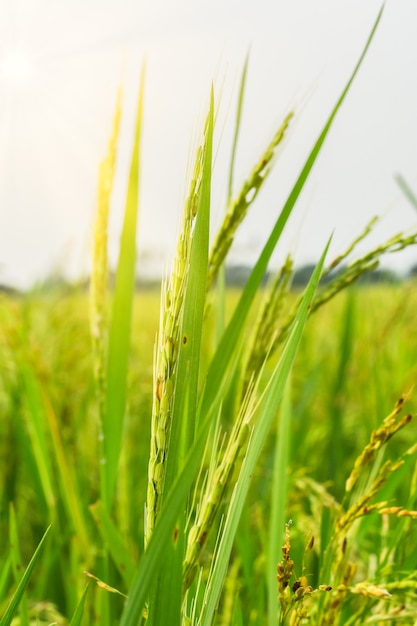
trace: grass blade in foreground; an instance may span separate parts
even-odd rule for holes
[[[23,568],[21,558],[21,554],[19,542],[19,537],[18,533],[16,516],[13,504],[10,504],[9,509],[9,515],[10,525],[9,529],[10,551],[13,572],[16,583]],[[19,616],[20,626],[29,626],[29,618],[27,598],[23,595],[20,604],[19,611],[20,617]]]
[[[206,589],[205,600],[198,624],[202,626],[211,626],[215,610],[218,603],[231,552],[236,531],[249,488],[255,467],[261,453],[275,416],[287,380],[290,373],[315,291],[317,287],[330,241],[327,246],[314,272],[301,302],[288,339],[279,362],[274,371],[262,398],[261,410],[256,422],[230,503],[218,546],[215,554],[210,576]]]
[[[71,626],[81,626],[84,608],[85,603],[89,586],[90,585],[87,585],[83,593],[77,606],[74,614],[71,620],[70,625]]]
[[[290,465],[291,433],[292,410],[291,403],[291,374],[287,380],[286,386],[283,395],[276,438],[272,485],[271,508],[267,554],[267,577],[268,599],[268,626],[276,626],[278,617],[276,573],[276,565],[282,542],[283,530],[280,535],[280,529],[284,529],[288,482],[288,469]]]
[[[40,556],[42,548],[51,527],[51,524],[45,532],[34,553],[22,577],[6,611],[0,621],[0,626],[10,626],[15,612],[21,600],[34,568]]]

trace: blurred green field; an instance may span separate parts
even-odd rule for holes
[[[88,551],[74,530],[56,467],[56,438],[58,434],[67,465],[77,485],[80,508],[87,512],[99,497],[97,411],[92,368],[88,298],[84,293],[0,297],[0,468],[1,482],[0,553],[2,598],[13,580],[9,552],[10,505],[15,511],[22,563],[27,563],[48,523],[54,524],[38,570],[30,582],[29,598],[34,602],[53,602],[61,615],[72,615],[80,589],[86,584],[83,569],[99,575],[102,540],[91,518],[85,517],[89,535]],[[292,374],[292,422],[289,494],[287,516],[293,520],[293,551],[301,557],[307,535],[320,532],[321,520],[317,518],[319,496],[311,491],[310,478],[326,488],[339,501],[343,496],[345,482],[356,458],[369,439],[371,431],[377,427],[403,393],[411,392],[417,378],[417,291],[414,281],[395,286],[361,287],[341,295],[309,317]],[[152,367],[154,345],[159,321],[159,293],[142,291],[135,296],[126,419],[115,516],[135,562],[143,551],[143,515],[146,492],[153,380]],[[241,524],[241,538],[251,534],[243,555],[244,589],[242,603],[253,607],[251,623],[257,623],[256,608],[263,593],[257,582],[257,600],[250,596],[266,558],[262,551],[263,536],[269,514],[270,488],[274,452],[272,436],[259,464]],[[394,477],[389,498],[409,507],[412,474],[400,472]],[[413,423],[388,444],[389,453],[394,459],[416,441],[416,427]],[[48,500],[35,447],[42,441],[45,448],[42,452],[51,464],[56,481],[51,486]],[[38,616],[38,624],[67,623],[45,607],[45,620]],[[214,346],[214,332],[204,334],[204,349],[208,361]],[[404,546],[405,556],[417,565],[416,543]],[[238,293],[227,293],[228,316],[233,309]],[[412,396],[407,410],[415,412],[416,400]],[[378,520],[372,531],[374,539],[378,534]],[[90,595],[107,593],[97,587]],[[111,599],[117,606],[122,600],[116,596]],[[362,541],[370,541],[367,530]],[[37,427],[43,431],[34,438]],[[314,563],[308,572],[314,576]]]

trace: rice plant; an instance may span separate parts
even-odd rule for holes
[[[294,112],[290,110],[239,190],[234,191],[234,162],[248,65],[244,68],[239,95],[224,222],[214,238],[209,233],[217,101],[212,88],[184,207],[172,270],[162,285],[162,294],[135,294],[136,230],[140,191],[141,133],[147,110],[143,110],[144,72],[141,78],[126,207],[114,293],[108,287],[107,229],[122,102],[119,94],[108,152],[100,167],[90,292],[2,299],[0,303],[2,366],[0,394],[2,456],[1,533],[7,540],[0,546],[0,624],[194,625],[258,625],[416,623],[417,615],[416,547],[413,538],[417,506],[414,422],[410,390],[416,379],[414,335],[415,295],[404,286],[375,289],[352,288],[357,279],[377,266],[381,257],[416,243],[417,233],[397,234],[360,257],[355,257],[356,245],[366,237],[372,224],[334,260],[327,260],[329,240],[305,289],[300,293],[290,288],[294,269],[290,256],[265,288],[261,285],[273,253],[377,29],[382,9],[359,61],[305,161],[244,288],[236,294],[224,288],[223,266],[237,229],[254,203],[265,178],[272,174],[275,148],[288,141]]]

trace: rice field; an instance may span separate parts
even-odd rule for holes
[[[107,231],[121,111],[119,96],[107,154],[100,166],[90,288],[0,297],[0,468],[1,474],[0,625],[60,625],[183,626],[413,624],[417,623],[417,545],[414,539],[417,520],[415,400],[413,390],[417,375],[415,326],[417,305],[413,279],[396,285],[362,286],[356,280],[378,266],[381,257],[417,243],[417,234],[397,234],[362,256],[356,255],[356,245],[365,239],[371,225],[336,259],[329,259],[327,245],[305,289],[292,290],[293,263],[291,258],[262,285],[271,257],[371,41],[374,30],[352,75],[309,154],[243,289],[232,292],[225,283],[224,265],[236,231],[271,172],[277,146],[284,141],[294,112],[287,116],[237,192],[231,183],[224,221],[216,237],[209,234],[215,100],[213,91],[197,148],[171,272],[164,280],[160,291],[137,292],[134,286],[144,78],[141,83],[123,228],[114,290],[108,287]],[[233,155],[237,144],[246,73],[244,68],[238,102]],[[229,180],[234,179],[232,155]]]
[[[45,528],[53,521],[51,532],[28,587],[26,609],[34,624],[68,623],[63,617],[73,615],[78,599],[89,580],[84,570],[102,579],[104,539],[94,521],[100,513],[97,423],[97,409],[90,344],[88,295],[78,293],[67,295],[54,294],[1,300],[1,343],[2,355],[1,398],[2,552],[2,597],[8,599],[23,565],[28,562]],[[291,519],[290,536],[294,573],[288,584],[290,588],[303,576],[311,587],[334,583],[334,575],[320,579],[320,562],[325,518],[339,513],[346,498],[345,484],[358,456],[401,396],[411,392],[417,376],[415,327],[416,291],[413,281],[402,285],[359,288],[341,295],[313,315],[306,325],[292,373],[290,398],[291,428],[287,462],[287,494],[284,523]],[[117,495],[113,515],[133,569],[143,553],[144,517],[153,390],[152,353],[158,325],[159,293],[145,292],[135,295],[126,412]],[[240,610],[243,624],[266,623],[267,571],[266,550],[269,535],[277,427],[275,423],[255,470],[250,490],[240,521],[227,577],[216,623],[237,623],[230,617]],[[373,512],[361,518],[354,529],[350,558],[356,570],[355,579],[395,592],[390,600],[351,595],[345,612],[382,604],[387,612],[397,611],[407,595],[407,612],[414,617],[399,623],[414,623],[417,613],[415,601],[415,523],[412,518]],[[376,501],[410,510],[416,509],[415,458],[405,456],[407,462],[392,475]],[[102,623],[97,607],[106,595],[116,622],[124,599],[90,582],[82,623]],[[387,444],[383,460],[401,458],[417,439],[413,421]],[[77,487],[77,502],[88,539],[84,547],[77,533],[65,478]],[[45,445],[44,456],[51,465],[49,500],[40,471],[35,444]],[[125,594],[129,588],[114,563],[106,582]],[[282,559],[281,548],[285,527],[274,528],[277,547],[276,566]],[[216,541],[215,533],[201,554],[202,563],[210,562]],[[11,520],[15,519],[19,556],[11,554]],[[205,351],[214,350],[215,330],[213,323],[205,339]],[[416,413],[412,394],[402,414]],[[227,295],[227,311],[231,311],[239,294]],[[64,468],[58,468],[57,445],[64,451]],[[309,554],[304,554],[305,545],[313,536],[315,544]],[[221,508],[228,506],[226,494]],[[278,583],[273,579],[278,599]],[[35,435],[36,426],[44,430]]]

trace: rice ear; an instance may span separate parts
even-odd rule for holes
[[[167,456],[171,429],[172,413],[176,383],[176,373],[179,350],[180,332],[183,314],[184,297],[189,273],[189,266],[194,223],[198,209],[208,128],[208,122],[206,121],[202,143],[198,148],[190,187],[184,210],[181,232],[178,239],[176,253],[170,278],[162,287],[160,327],[155,355],[154,376],[154,392],[151,422],[151,432],[150,455],[148,467],[148,482],[145,518],[145,548],[148,544],[160,509],[165,480]]]

